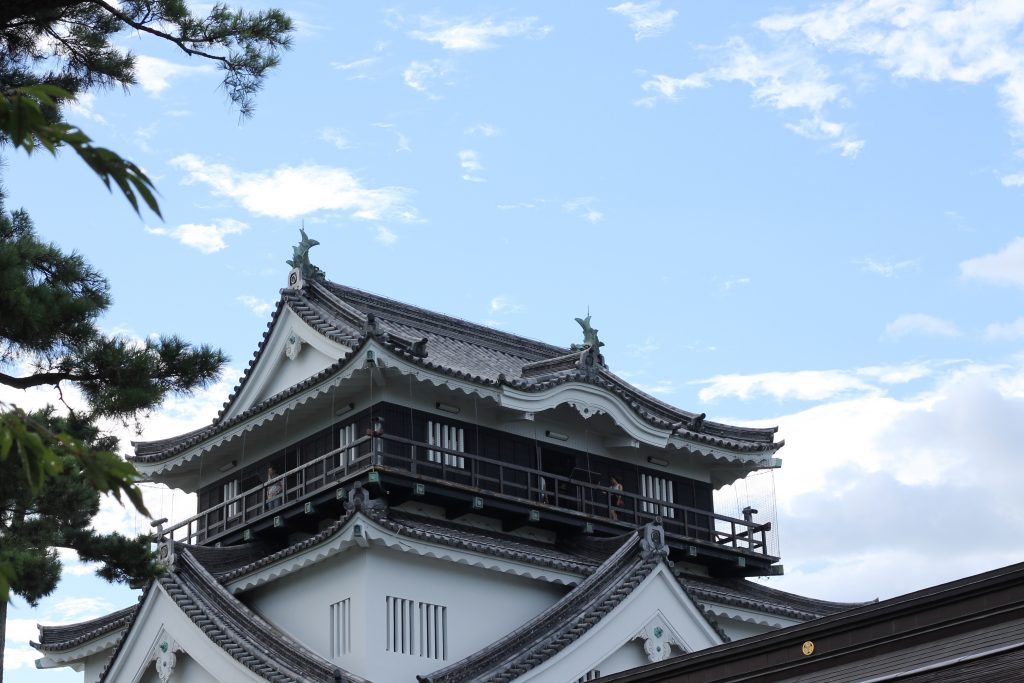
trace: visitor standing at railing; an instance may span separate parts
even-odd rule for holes
[[[269,511],[282,505],[283,489],[282,480],[272,481],[277,475],[274,467],[268,467],[266,478],[268,485],[265,492],[265,509]]]
[[[615,475],[610,476],[610,483],[609,487],[614,491],[610,496],[610,506],[609,511],[611,519],[618,520],[619,518],[618,509],[625,507],[625,501],[621,493],[624,489],[623,485]]]

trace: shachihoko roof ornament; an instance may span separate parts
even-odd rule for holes
[[[598,339],[598,330],[592,327],[590,323],[591,315],[589,314],[584,318],[575,318],[576,322],[582,327],[584,337],[583,344],[574,344],[570,347],[572,351],[582,351],[587,349],[591,349],[598,351],[605,344]]]
[[[295,286],[300,280],[311,279],[325,280],[325,274],[320,268],[312,264],[309,259],[309,251],[312,247],[320,244],[317,240],[309,238],[305,232],[304,228],[300,228],[301,239],[297,245],[293,247],[293,258],[285,262],[298,272],[299,278],[289,277],[289,286]]]

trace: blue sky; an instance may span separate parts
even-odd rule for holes
[[[121,198],[109,195],[77,159],[7,154],[4,176],[9,208],[27,208],[43,236],[81,252],[111,280],[115,302],[103,326],[130,336],[173,333],[224,348],[233,359],[222,383],[191,399],[174,401],[143,424],[145,439],[168,436],[210,421],[250,358],[285,279],[299,224],[321,243],[311,257],[335,281],[550,342],[577,342],[575,318],[590,309],[611,369],[664,400],[719,420],[781,425],[783,469],[721,496],[723,511],[775,494],[786,575],[770,585],[839,601],[886,597],[1023,559],[1015,543],[1024,519],[1017,503],[1024,402],[1024,228],[1020,222],[1024,168],[1024,5],[1012,2],[695,3],[664,0],[647,3],[396,4],[289,2],[298,26],[294,47],[260,93],[254,118],[241,122],[218,87],[218,72],[152,41],[125,35],[122,42],[139,55],[139,85],[130,92],[91,92],[69,116],[97,140],[139,163],[157,183],[165,220],[136,216]],[[10,682],[35,677],[25,642],[37,622],[93,617],[135,598],[84,575],[71,575],[39,610],[15,606],[8,650]],[[178,518],[190,512],[187,496],[150,491],[157,513]],[[146,523],[110,505],[101,524],[142,530]]]

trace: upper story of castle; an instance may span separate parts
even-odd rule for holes
[[[583,331],[581,343],[567,348],[535,341],[330,282],[308,259],[310,241],[304,235],[290,263],[294,267],[248,369],[211,425],[170,439],[135,443],[134,464],[147,478],[198,494],[198,514],[170,529],[192,543],[229,544],[263,534],[311,532],[330,517],[354,484],[371,487],[392,505],[421,504],[449,518],[485,519],[508,530],[556,537],[574,534],[615,534],[661,517],[673,552],[718,574],[769,574],[778,570],[767,540],[771,527],[748,514],[739,520],[714,513],[713,491],[754,471],[778,466],[775,429],[754,429],[718,423],[653,398],[614,374],[603,359],[602,344],[588,317],[577,320]]]

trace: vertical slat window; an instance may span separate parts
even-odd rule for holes
[[[465,452],[464,432],[463,428],[432,421],[427,421],[428,445],[435,446],[451,451],[455,451],[461,453]],[[428,461],[439,463],[443,461],[444,465],[461,469],[465,467],[464,457],[448,453],[443,453],[439,451],[428,450]]]
[[[351,599],[346,599],[330,605],[329,622],[329,633],[331,657],[335,658],[351,653]]]
[[[595,669],[588,672],[582,676],[578,680],[577,678],[577,683],[586,683],[592,681],[598,680],[600,677],[600,670]]]
[[[356,439],[357,426],[354,422],[340,428],[339,433],[339,447],[344,448],[354,443]],[[351,449],[347,451],[342,451],[341,457],[338,462],[342,462],[341,458],[345,458],[350,465],[358,456],[357,449]]]
[[[430,659],[446,660],[448,652],[447,647],[447,607],[390,596],[386,596],[386,651],[414,655]]]
[[[646,498],[652,498],[672,505],[675,501],[673,482],[667,479],[645,474],[640,475],[641,495]],[[674,518],[675,509],[664,505],[660,506],[652,502],[642,501],[641,510],[648,513],[658,514],[667,518]]]
[[[226,482],[223,486],[223,500],[227,502],[239,495],[239,481],[237,479]],[[234,517],[239,515],[241,511],[240,501],[236,500],[226,506],[226,513],[228,517]]]

